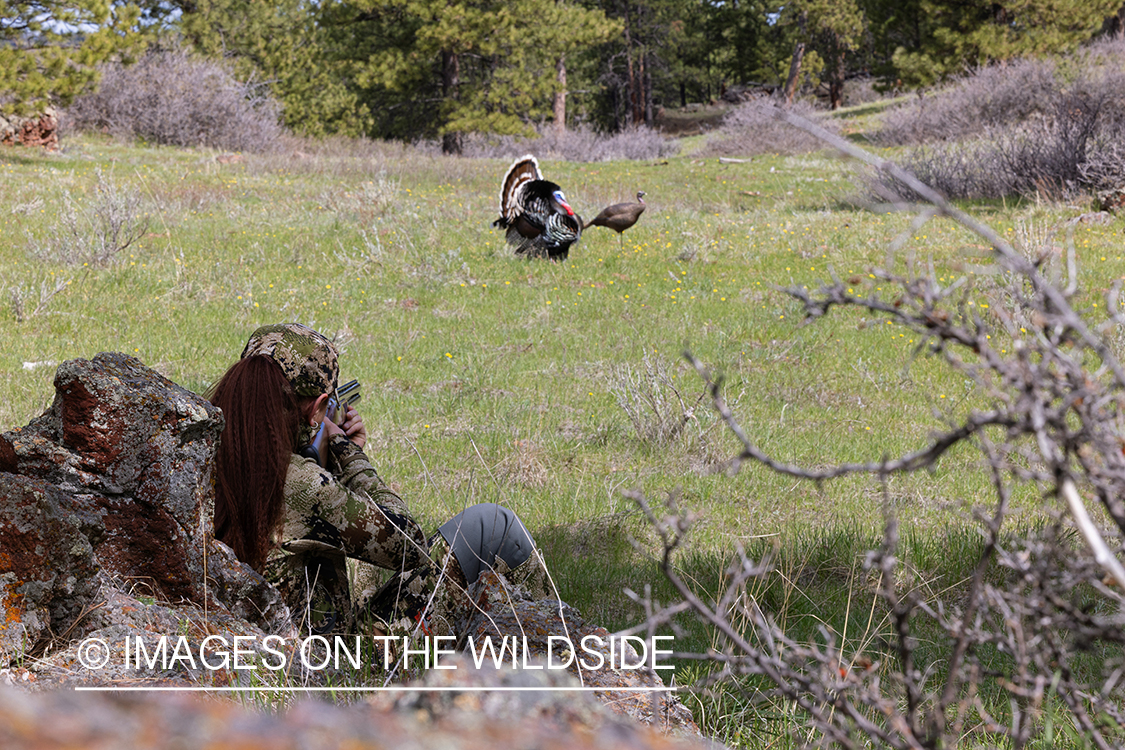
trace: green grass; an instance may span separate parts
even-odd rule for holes
[[[738,446],[704,401],[679,437],[642,441],[614,393],[655,365],[669,381],[650,385],[680,415],[669,382],[691,407],[703,386],[680,356],[686,347],[723,377],[725,394],[747,431],[767,453],[809,466],[872,460],[918,448],[940,424],[933,414],[962,413],[976,396],[964,378],[924,358],[911,362],[916,336],[868,315],[844,311],[806,327],[797,305],[777,287],[821,285],[834,272],[860,289],[886,292],[868,271],[885,260],[887,244],[909,227],[910,217],[852,210],[852,167],[829,155],[765,156],[737,165],[685,156],[655,163],[566,164],[542,157],[543,169],[585,216],[645,189],[650,208],[624,238],[592,228],[563,264],[517,261],[492,226],[502,161],[432,158],[399,147],[337,143],[300,153],[220,164],[211,152],[120,145],[94,136],[70,140],[58,157],[0,149],[0,271],[5,342],[0,353],[0,429],[23,425],[49,407],[56,363],[109,350],[128,352],[191,390],[203,391],[237,358],[250,331],[265,323],[298,320],[337,338],[343,351],[341,377],[361,380],[372,459],[430,529],[475,501],[503,502],[517,510],[544,549],[563,597],[611,631],[637,622],[642,612],[621,593],[624,586],[668,600],[672,593],[657,571],[657,541],[621,490],[640,490],[656,501],[671,491],[698,517],[680,566],[701,591],[715,593],[737,543],[760,554],[778,547],[779,574],[762,593],[763,602],[802,627],[825,623],[860,648],[873,647],[887,626],[870,607],[860,562],[880,530],[882,489],[870,478],[850,478],[816,487],[747,464],[735,477],[723,471]],[[975,455],[964,450],[944,457],[935,472],[891,480],[888,497],[904,528],[904,557],[919,585],[940,597],[960,586],[977,537],[965,509],[993,498]],[[151,219],[147,235],[110,265],[95,268],[43,258],[44,242],[59,228],[62,193],[91,208],[100,169],[105,179],[140,194]],[[1083,305],[1095,315],[1122,270],[1123,222],[1075,227]],[[939,218],[908,237],[908,247],[946,280],[969,273],[985,252],[977,238]],[[748,711],[728,695],[712,706],[700,698],[694,707],[701,724],[735,744],[787,733],[788,708]],[[1012,238],[1020,227],[1054,225],[1077,214],[1073,207],[1023,204],[969,207]],[[714,636],[685,618],[682,648],[704,648]],[[1034,497],[1016,496],[1016,522],[1031,523],[1040,513]],[[15,298],[23,299],[23,320],[16,321]],[[952,539],[966,555],[946,555]]]

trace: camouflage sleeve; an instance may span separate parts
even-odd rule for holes
[[[334,460],[335,475],[323,469],[313,460],[293,454],[287,474],[285,488],[286,507],[283,540],[310,539],[328,544],[341,550],[348,556],[393,570],[410,570],[429,563],[426,537],[417,523],[409,514],[405,502],[381,480],[361,450],[341,437],[344,446],[335,441],[330,446]]]
[[[386,486],[379,476],[368,458],[357,445],[341,435],[336,435],[329,446],[329,467],[337,481],[352,491],[365,493],[379,505],[402,514],[409,514],[404,500]]]

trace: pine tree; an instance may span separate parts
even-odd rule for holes
[[[472,0],[355,0],[336,4],[326,11],[324,22],[340,54],[351,61],[360,96],[377,118],[376,135],[401,137],[440,136],[445,153],[458,153],[465,133],[527,134],[531,122],[550,117],[566,79],[559,76],[559,63],[569,52],[602,41],[617,28],[600,13],[555,0]]]
[[[325,45],[325,33],[319,22],[319,8],[301,0],[190,0],[181,3],[183,14],[181,26],[184,36],[195,50],[209,57],[226,59],[241,80],[262,83],[282,103],[285,126],[299,133],[315,136],[338,134],[355,136],[366,132],[371,122],[370,116],[350,86],[347,64],[337,59]]]
[[[137,6],[111,3],[107,0],[76,0],[66,3],[43,0],[32,2],[15,2],[0,0],[0,111],[26,115],[41,111],[48,106],[64,106],[97,81],[97,64],[110,59],[132,60],[142,49],[143,38],[137,25],[140,12]]]
[[[1019,57],[1062,53],[1091,38],[1120,7],[1122,0],[902,0],[890,15],[894,25],[909,32],[909,38],[899,40],[892,57],[893,69],[905,85],[923,86],[962,72],[969,66]],[[889,29],[891,24],[881,24],[882,28]]]
[[[777,68],[782,70],[789,63],[785,89],[787,100],[792,98],[795,73],[800,79],[809,80],[817,84],[827,80],[830,105],[833,110],[839,108],[843,102],[844,85],[849,68],[849,58],[864,41],[865,17],[856,0],[796,0],[784,8],[779,18],[778,27],[787,30],[795,51],[790,58],[778,61]]]
[[[829,100],[832,109],[838,109],[843,104],[843,94],[847,68],[847,55],[861,43],[864,30],[864,17],[855,0],[803,0],[802,4],[809,16],[810,26],[815,38],[820,44],[822,55],[826,63],[826,72],[829,83]]]

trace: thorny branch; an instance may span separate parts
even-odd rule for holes
[[[919,270],[909,257],[902,272],[892,271],[905,240],[898,238],[888,252],[887,268],[871,271],[888,294],[833,278],[815,293],[796,287],[784,290],[802,305],[810,324],[841,308],[857,308],[915,332],[920,340],[913,356],[936,358],[974,384],[971,411],[944,415],[944,426],[918,450],[882,460],[810,469],[765,454],[752,440],[722,396],[722,381],[688,351],[685,355],[706,383],[714,408],[742,447],[731,466],[750,460],[784,474],[822,484],[836,477],[866,472],[884,485],[892,475],[934,468],[949,449],[962,444],[978,452],[996,498],[974,511],[984,538],[969,581],[952,602],[923,597],[897,583],[898,524],[888,510],[883,545],[868,553],[865,565],[874,582],[871,591],[892,629],[878,660],[861,667],[826,627],[819,642],[798,642],[758,607],[747,584],[771,576],[771,560],[751,561],[740,548],[715,603],[706,602],[678,574],[675,559],[693,519],[670,498],[662,516],[638,493],[630,493],[663,541],[662,569],[683,600],[662,608],[649,606],[648,629],[667,624],[687,606],[720,636],[723,646],[704,654],[677,654],[716,665],[706,684],[724,682],[737,689],[790,701],[805,713],[815,746],[918,748],[950,748],[963,743],[1025,747],[1060,722],[1098,749],[1122,745],[1125,663],[1125,572],[1120,563],[1125,532],[1125,375],[1110,338],[1125,322],[1112,289],[1105,319],[1090,323],[1071,305],[1078,288],[1073,258],[1069,260],[1065,287],[1049,272],[1050,255],[1027,256],[905,171],[782,109],[776,115],[894,178],[931,202],[914,220],[915,229],[936,216],[948,217],[977,234],[992,247],[992,272],[943,286],[932,269]],[[1043,500],[1042,527],[1015,532],[1009,522],[1011,497],[1015,490]],[[915,648],[922,633],[934,639],[947,656],[937,665],[918,665]],[[744,614],[737,626],[729,613]],[[987,312],[974,301],[988,299]]]

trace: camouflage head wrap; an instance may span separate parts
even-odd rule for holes
[[[338,354],[334,345],[320,333],[300,324],[277,324],[260,327],[252,334],[241,356],[242,360],[253,355],[265,355],[277,362],[298,396],[308,397],[335,392],[338,375]]]

